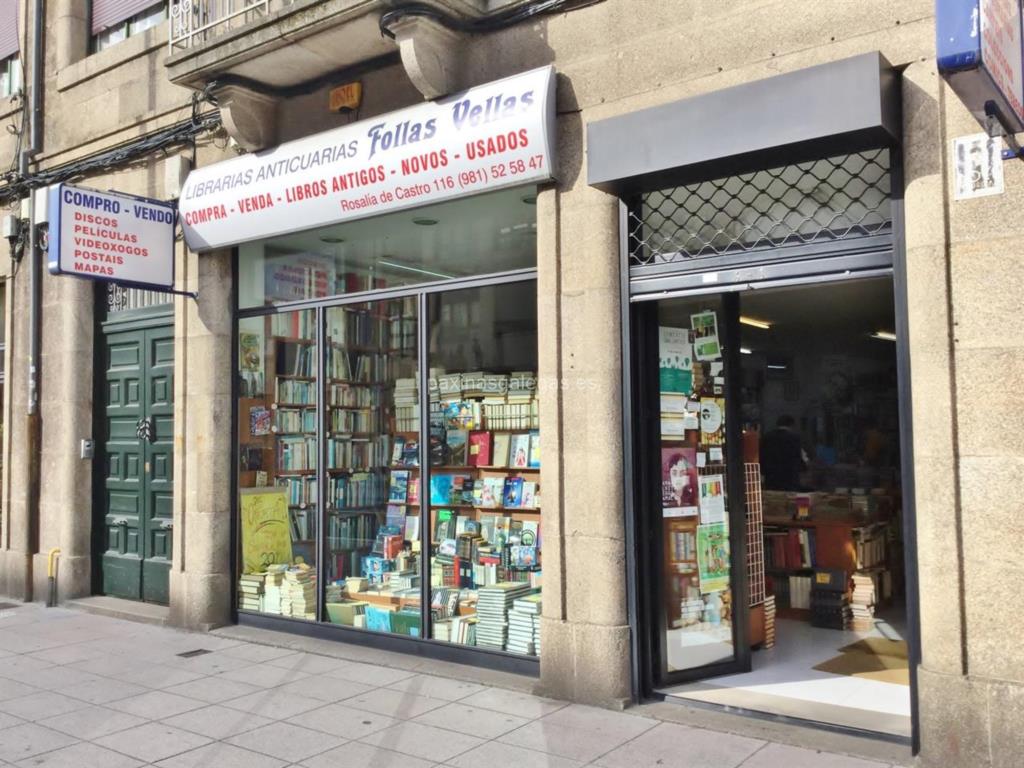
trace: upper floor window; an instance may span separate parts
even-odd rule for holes
[[[97,52],[110,47],[161,23],[167,19],[167,2],[154,2],[150,0],[92,0],[92,30],[91,51]]]
[[[17,53],[1,60],[0,61],[0,98],[7,98],[21,91],[22,83],[21,66],[19,56]]]
[[[21,69],[19,54],[20,44],[18,32],[18,4],[17,0],[0,0],[0,98],[6,98],[20,91],[22,82]]]

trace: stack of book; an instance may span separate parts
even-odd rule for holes
[[[287,570],[284,575],[284,582],[281,601],[281,615],[310,619],[316,619],[315,570],[307,566],[301,565]]]
[[[289,566],[282,564],[268,565],[264,587],[264,605],[263,609],[265,613],[281,614],[282,591],[285,572]]]
[[[508,613],[508,636],[507,651],[525,655],[540,655],[540,629],[541,593],[535,593],[522,598],[516,599]]]
[[[812,626],[842,630],[848,629],[851,619],[851,613],[848,600],[846,571],[821,569],[815,572],[812,585],[810,601]]]
[[[243,574],[239,580],[239,609],[244,610],[259,611],[263,611],[263,599],[265,574]]]
[[[416,378],[398,378],[395,383],[394,399],[395,411],[395,429],[399,432],[413,432],[419,430],[419,404]]]
[[[515,600],[525,596],[531,591],[529,583],[513,582],[500,582],[496,584],[480,588],[478,593],[476,638],[478,646],[504,650],[508,640],[508,612]]]
[[[767,595],[763,604],[764,608],[765,637],[764,646],[766,649],[774,646],[776,637],[775,635],[776,604],[774,595]]]
[[[852,629],[856,631],[871,631],[874,627],[874,608],[876,601],[875,581],[871,573],[857,571],[853,576],[853,590],[851,598]]]

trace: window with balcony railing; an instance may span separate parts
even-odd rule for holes
[[[128,2],[113,0],[106,2],[94,0],[92,8],[92,28],[91,51],[98,52],[104,50],[161,23],[167,19],[167,2],[147,3],[143,0]]]

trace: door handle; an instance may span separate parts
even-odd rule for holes
[[[142,417],[137,421],[136,428],[136,433],[138,438],[151,443],[155,441],[155,430],[152,417]]]
[[[160,526],[162,530],[169,530],[173,529],[174,525],[172,520],[165,520],[161,522]]]
[[[128,526],[128,518],[116,518],[111,521],[111,526]]]

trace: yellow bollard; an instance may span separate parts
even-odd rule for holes
[[[58,547],[53,547],[48,554],[48,567],[47,571],[49,586],[49,594],[47,603],[47,607],[53,607],[57,605],[56,561],[62,550]]]

